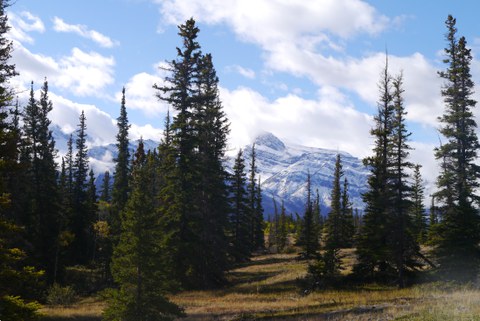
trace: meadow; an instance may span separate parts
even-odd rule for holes
[[[413,320],[417,321],[438,320],[480,320],[480,291],[472,285],[457,286],[443,283],[426,283],[401,289],[391,286],[372,284],[339,289],[328,289],[313,291],[302,289],[301,284],[307,273],[307,262],[297,260],[298,254],[266,254],[254,256],[251,261],[239,266],[228,273],[229,285],[222,289],[203,291],[187,291],[172,295],[170,299],[184,308],[188,316],[181,321],[233,320],[388,320]],[[65,307],[57,306],[46,306],[42,311],[46,316],[45,321],[100,321],[105,304],[100,297],[79,298],[74,305]],[[353,250],[344,250],[345,273],[349,273],[354,259]]]

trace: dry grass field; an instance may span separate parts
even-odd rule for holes
[[[231,271],[228,276],[230,285],[223,289],[211,291],[193,291],[183,292],[171,297],[173,301],[185,308],[187,315],[182,321],[231,320],[409,320],[423,321],[430,320],[480,320],[480,291],[469,287],[455,288],[430,284],[416,286],[400,290],[393,287],[372,285],[346,290],[326,290],[305,294],[298,288],[298,280],[306,275],[306,262],[296,261],[296,254],[272,254],[253,257],[252,261]],[[101,312],[104,306],[101,301],[90,298],[82,300],[72,308],[47,307],[42,312],[48,316],[48,321],[101,321]],[[347,266],[353,262],[352,251],[346,251],[344,261]]]

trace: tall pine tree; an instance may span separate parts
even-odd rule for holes
[[[471,50],[467,48],[467,43],[465,37],[457,38],[456,19],[449,15],[445,23],[447,28],[446,38],[447,42],[444,62],[447,66],[445,70],[438,73],[444,81],[442,96],[444,97],[445,109],[444,113],[439,119],[442,124],[440,132],[446,141],[434,151],[436,158],[442,162],[441,171],[437,180],[438,190],[436,194],[437,205],[440,209],[441,219],[435,231],[438,236],[436,240],[436,252],[441,273],[444,277],[462,280],[471,280],[477,276],[480,259],[480,225],[477,205],[479,198],[475,193],[478,187],[479,166],[475,162],[479,145],[478,138],[476,133],[477,125],[474,119],[473,110],[477,102],[472,98],[474,87],[470,67],[472,60]]]

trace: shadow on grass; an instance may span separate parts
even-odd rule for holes
[[[242,284],[257,282],[260,282],[279,274],[281,272],[266,272],[260,271],[258,272],[233,272],[229,273],[229,287],[235,287]],[[229,290],[235,291],[239,290],[236,288],[232,288]]]
[[[273,257],[268,257],[266,258],[259,259],[257,260],[253,260],[246,262],[238,264],[235,268],[241,268],[253,266],[258,266],[274,264],[283,263],[292,261],[292,258],[286,257],[279,258]]]
[[[339,305],[336,303],[325,303],[302,308],[297,308],[285,310],[278,313],[261,315],[256,316],[256,320],[292,320],[290,321],[299,320],[343,320],[342,316],[351,315],[349,316],[356,315],[357,316],[368,315],[372,316],[373,320],[378,320],[374,317],[384,312],[387,306],[377,305],[360,307],[348,308],[326,312],[321,310],[334,308]]]
[[[102,319],[101,317],[81,316],[74,316],[70,317],[46,317],[41,319],[41,321],[101,321]]]

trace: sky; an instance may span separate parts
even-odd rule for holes
[[[162,84],[166,75],[162,66],[176,58],[176,47],[182,45],[177,26],[192,16],[200,29],[198,40],[204,53],[211,53],[220,81],[220,97],[231,125],[229,153],[249,143],[260,133],[266,130],[291,143],[344,151],[361,158],[371,154],[372,139],[369,133],[377,108],[378,84],[388,51],[390,72],[394,75],[403,72],[408,128],[411,132],[412,161],[423,165],[422,173],[427,184],[433,185],[438,169],[432,151],[439,143],[437,116],[442,114],[444,108],[440,91],[443,83],[436,72],[447,67],[442,63],[446,29],[444,21],[450,13],[457,19],[458,35],[465,36],[474,56],[472,71],[475,83],[480,84],[480,61],[474,57],[480,50],[480,28],[477,17],[480,5],[476,0],[453,1],[449,0],[424,1],[344,0],[107,0],[66,1],[62,0],[14,0],[8,10],[10,29],[9,36],[14,42],[13,60],[20,75],[11,81],[22,105],[27,102],[31,81],[38,92],[46,77],[54,108],[50,115],[53,122],[67,134],[75,130],[80,112],[84,109],[87,120],[87,131],[91,145],[114,143],[122,89],[126,87],[126,106],[131,126],[130,137],[160,140],[165,116],[168,106],[156,99],[153,84]],[[480,102],[480,91],[473,97]]]

